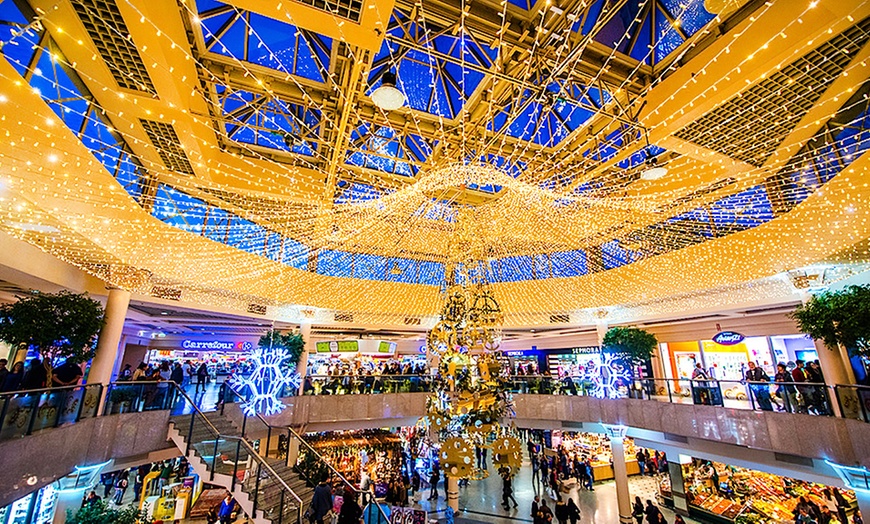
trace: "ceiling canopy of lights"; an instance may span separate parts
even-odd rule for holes
[[[867,2],[723,0],[358,0],[255,2],[248,0],[0,0],[0,141],[0,228],[115,285],[152,296],[259,311],[277,317],[410,323],[437,317],[443,288],[471,279],[488,282],[499,296],[506,326],[584,320],[618,305],[641,304],[653,309],[683,308],[723,290],[750,300],[793,293],[787,282],[763,280],[818,262],[864,264],[870,232],[867,178],[870,6]]]

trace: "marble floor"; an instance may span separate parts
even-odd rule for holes
[[[480,481],[471,481],[467,487],[460,488],[459,502],[460,512],[456,517],[456,524],[497,524],[509,522],[533,522],[530,513],[531,504],[535,495],[545,497],[549,506],[553,508],[555,500],[552,496],[542,493],[540,486],[533,486],[530,466],[527,462],[513,482],[514,495],[519,505],[517,509],[504,510],[501,505],[501,479],[490,465],[488,478]],[[579,490],[575,489],[567,493],[562,493],[563,499],[572,498],[581,510],[581,524],[618,524],[619,520],[617,507],[615,485],[613,481],[596,482],[593,491]],[[658,477],[631,476],[628,481],[632,500],[638,495],[644,502],[648,499],[656,503],[656,495],[658,491]],[[414,507],[424,509],[430,512],[430,519],[437,518],[443,522],[445,518],[446,501],[443,483],[438,488],[439,497],[437,501],[428,501],[428,488],[421,495],[424,500],[414,503]],[[659,506],[669,523],[673,523],[674,514],[670,509]],[[695,520],[686,518],[686,523],[699,523]]]

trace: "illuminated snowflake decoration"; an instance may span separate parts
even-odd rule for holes
[[[248,390],[245,401],[241,405],[243,412],[250,417],[258,413],[267,416],[280,413],[285,407],[280,397],[285,387],[298,389],[300,385],[300,378],[294,369],[289,369],[285,364],[290,355],[287,350],[280,348],[266,349],[256,348],[249,358],[254,362],[254,371],[247,377],[237,376],[232,379],[232,384],[243,391]]]
[[[620,398],[624,397],[623,391],[630,386],[632,375],[630,367],[623,366],[623,359],[618,355],[602,353],[602,364],[599,369],[599,373],[595,380],[595,389],[592,395],[598,398]]]

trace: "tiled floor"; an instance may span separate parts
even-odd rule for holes
[[[509,522],[531,522],[530,509],[535,494],[543,496],[539,486],[532,486],[530,465],[526,463],[513,483],[515,497],[520,506],[516,509],[504,510],[501,505],[501,479],[495,473],[494,469],[490,468],[490,477],[481,481],[471,481],[468,487],[460,488],[459,504],[461,512],[456,518],[456,523],[461,524],[467,520],[471,520],[488,524],[499,524]],[[581,510],[581,524],[618,524],[619,520],[617,507],[615,485],[612,480],[594,484],[594,491],[574,490],[561,496],[573,498]],[[658,483],[657,478],[633,476],[629,478],[629,487],[632,501],[638,495],[645,502],[648,498],[655,503]],[[434,502],[427,502],[428,490],[424,491],[422,500],[414,506],[437,512],[436,516],[443,521],[446,502],[443,485],[439,485],[439,499]],[[661,508],[668,522],[673,522],[674,516],[672,510]],[[547,494],[548,505],[552,508],[556,500]],[[695,523],[699,521],[686,518],[686,523]]]

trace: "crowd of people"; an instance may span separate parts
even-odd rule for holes
[[[773,381],[764,369],[755,362],[749,361],[744,377],[749,387],[757,408],[766,411],[774,411],[804,413],[820,415],[829,415],[833,413],[831,407],[819,361],[815,360],[805,364],[803,360],[797,360],[793,363],[778,363]],[[770,385],[776,386],[771,396]]]

